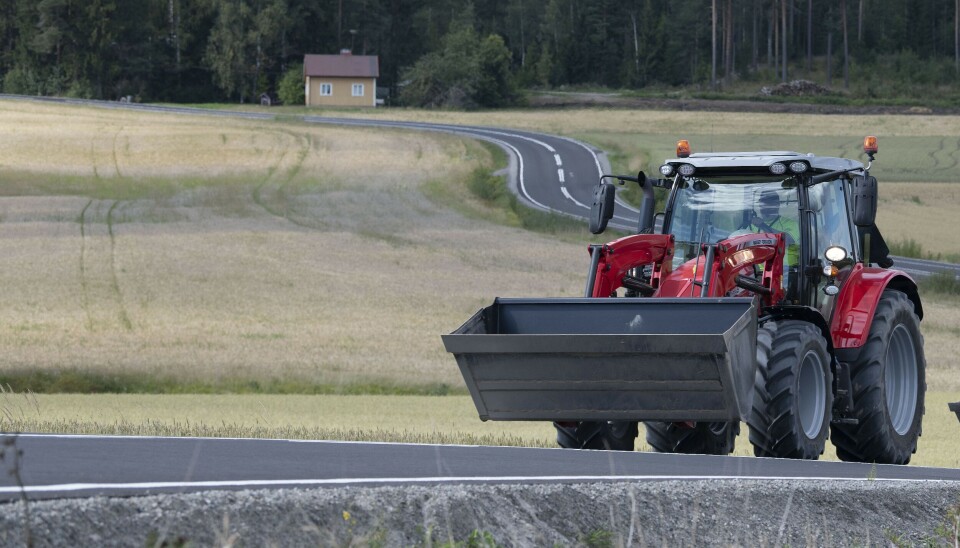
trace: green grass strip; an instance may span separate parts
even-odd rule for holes
[[[185,380],[141,374],[119,374],[73,369],[63,369],[53,371],[21,370],[0,372],[0,386],[14,392],[61,393],[200,394],[290,394],[313,395],[327,394],[350,395],[410,395],[431,396],[464,395],[468,393],[465,387],[456,387],[443,383],[401,385],[388,381],[358,381],[342,383],[312,383],[297,379],[226,379],[215,381]]]

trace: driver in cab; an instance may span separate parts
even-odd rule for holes
[[[758,211],[754,211],[750,223],[750,230],[759,233],[783,233],[785,238],[784,277],[784,286],[787,290],[788,296],[793,294],[792,282],[795,278],[795,271],[799,264],[799,247],[798,243],[800,231],[797,219],[781,215],[781,203],[779,193],[774,190],[766,190],[761,193],[758,202]]]

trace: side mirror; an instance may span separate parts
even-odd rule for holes
[[[601,183],[594,192],[594,197],[589,222],[591,234],[599,234],[603,233],[607,226],[608,222],[613,216],[615,201],[615,186],[611,183]]]
[[[852,192],[853,206],[853,219],[856,226],[863,227],[872,226],[875,222],[878,200],[878,188],[876,178],[871,176],[857,176],[853,178]]]

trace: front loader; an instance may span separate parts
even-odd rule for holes
[[[590,262],[584,298],[497,299],[443,339],[446,349],[454,354],[481,419],[553,421],[561,447],[633,450],[639,422],[645,423],[647,444],[661,452],[725,454],[732,453],[741,422],[746,422],[756,456],[815,459],[823,452],[828,435],[842,460],[906,464],[916,449],[924,407],[925,365],[919,323],[923,313],[915,282],[904,273],[877,265],[891,265],[876,225],[877,183],[862,162],[788,152],[690,154],[687,142],[679,142],[677,157],[662,164],[659,178],[616,176],[620,183],[636,182],[644,192],[636,233],[602,245],[589,245]],[[616,187],[602,178],[596,192],[589,226],[594,234],[602,233],[612,217]],[[653,187],[670,189],[665,211],[654,217]],[[868,137],[864,147],[872,162],[877,140]]]

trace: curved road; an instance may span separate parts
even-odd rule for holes
[[[214,489],[266,488],[407,483],[475,482],[566,482],[754,477],[759,478],[794,478],[899,479],[915,481],[960,481],[960,470],[888,466],[767,459],[488,447],[474,447],[266,440],[23,435],[3,438],[5,474],[0,474],[0,500],[105,494],[122,495]],[[531,132],[482,127],[305,116],[302,120],[312,123],[388,127],[456,133],[492,142],[508,151],[511,161],[511,174],[521,198],[534,207],[582,218],[587,214],[600,173],[609,171],[602,152],[572,139]],[[272,120],[273,115],[162,106],[0,96],[4,99],[72,102],[104,107]],[[951,270],[960,276],[960,266],[897,258],[897,266],[918,277],[940,270]],[[621,203],[612,224],[628,231],[636,227],[636,209]],[[15,450],[23,452],[18,465],[14,458]]]

